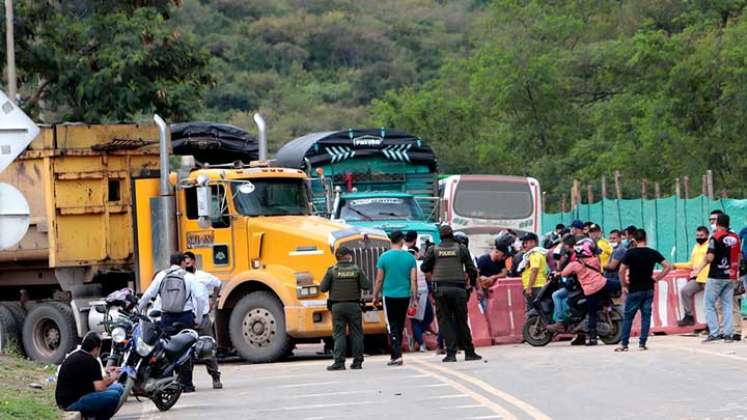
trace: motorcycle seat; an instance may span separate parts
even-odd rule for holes
[[[168,339],[164,347],[165,352],[169,358],[177,357],[184,353],[188,348],[194,344],[197,340],[193,335],[185,333],[175,335]]]

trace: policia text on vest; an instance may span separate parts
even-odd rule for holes
[[[465,360],[477,360],[482,359],[475,352],[468,323],[467,296],[466,286],[468,281],[473,283],[477,276],[477,271],[467,248],[453,240],[453,234],[449,226],[442,226],[441,231],[442,243],[438,246],[431,247],[426,253],[421,269],[425,273],[431,275],[431,281],[437,307],[438,324],[446,342],[447,350],[447,355],[442,361],[447,362],[455,362],[458,345],[463,347],[465,351]]]
[[[362,325],[361,291],[371,289],[370,281],[359,267],[352,262],[352,253],[342,246],[336,253],[338,263],[327,271],[321,283],[320,288],[323,293],[329,291],[328,306],[332,313],[334,348],[334,363],[326,369],[331,370],[345,370],[346,341],[345,330],[349,329],[352,346],[352,352],[354,360],[351,369],[361,369],[363,360],[364,340]]]

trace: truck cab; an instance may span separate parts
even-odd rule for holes
[[[426,243],[440,243],[440,237],[436,225],[428,221],[419,203],[412,194],[383,192],[366,192],[342,193],[338,192],[334,201],[332,219],[356,226],[380,229],[388,234],[396,230],[404,232],[411,231],[419,232],[417,246],[421,249],[426,249]]]

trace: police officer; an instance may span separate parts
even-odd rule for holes
[[[323,293],[329,291],[328,306],[332,313],[334,348],[334,363],[326,368],[330,371],[345,369],[346,340],[345,334],[346,324],[349,329],[352,343],[352,352],[354,360],[351,369],[361,369],[363,361],[364,339],[362,326],[361,291],[371,289],[370,281],[359,267],[352,262],[352,252],[343,246],[336,251],[337,264],[329,268],[321,283],[320,289]]]
[[[474,282],[477,276],[477,271],[467,248],[454,240],[454,234],[452,228],[446,224],[440,227],[441,244],[430,248],[426,253],[421,269],[425,274],[430,274],[434,293],[436,299],[438,323],[447,344],[447,354],[442,362],[456,362],[457,344],[463,345],[465,350],[465,360],[470,361],[483,359],[475,352],[468,323],[467,294],[467,281]]]

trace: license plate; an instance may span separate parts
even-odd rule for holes
[[[380,322],[380,311],[368,311],[364,313],[363,314],[363,321],[367,323],[376,323]]]

